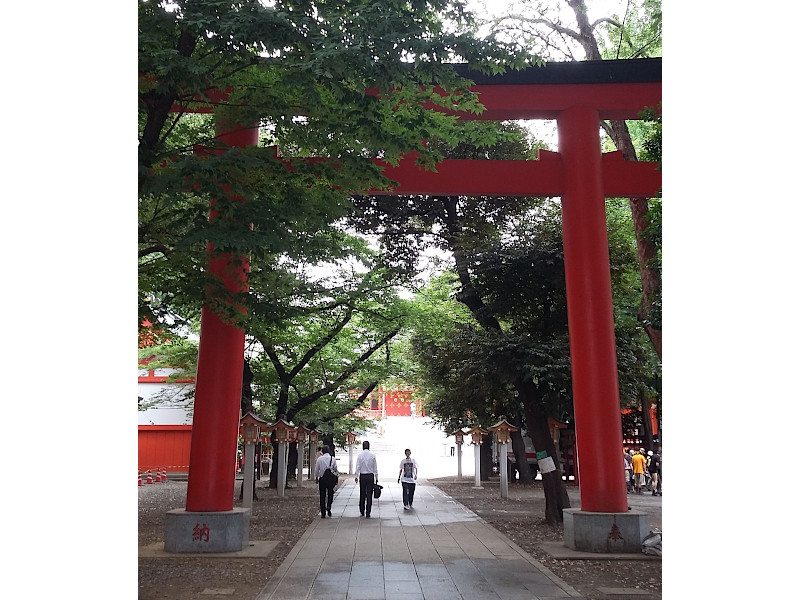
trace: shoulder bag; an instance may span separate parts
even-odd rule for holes
[[[334,474],[331,468],[333,466],[333,462],[334,458],[331,456],[331,463],[329,467],[324,472],[320,479],[326,486],[332,487],[338,484],[338,475]]]

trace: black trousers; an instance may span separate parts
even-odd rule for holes
[[[402,482],[403,500],[404,505],[411,506],[413,505],[413,501],[416,484],[407,482]]]
[[[360,493],[359,500],[359,509],[362,514],[366,513],[369,516],[371,512],[373,496],[373,486],[375,482],[375,476],[371,473],[364,473],[359,476]]]
[[[318,481],[319,488],[320,506],[320,510],[322,514],[331,509],[333,498],[334,486],[328,486],[321,480]]]

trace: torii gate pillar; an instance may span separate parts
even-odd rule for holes
[[[233,508],[235,481],[236,446],[239,426],[245,334],[243,330],[225,322],[206,305],[202,310],[192,429],[186,508],[167,512],[165,539],[165,551],[191,553],[240,551],[248,545],[250,508]],[[227,289],[237,292],[247,288],[247,262],[245,257],[225,256],[210,260],[209,271],[222,279]],[[258,145],[258,127],[246,128],[218,126],[216,136],[231,147]],[[216,217],[212,206],[211,219]]]
[[[576,435],[579,454],[581,509],[565,509],[564,514],[565,544],[572,549],[596,552],[640,552],[642,539],[648,534],[647,514],[627,510],[627,495],[622,466],[622,435],[620,422],[618,381],[602,166],[598,110],[586,107],[575,107],[564,110],[558,117],[559,152],[564,165],[564,191],[562,195],[563,238]]]

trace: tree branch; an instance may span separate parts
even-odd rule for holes
[[[340,322],[323,338],[306,352],[301,359],[289,373],[290,380],[294,378],[308,363],[308,362],[338,335],[345,326],[352,319],[353,308],[348,306],[346,313]]]
[[[320,398],[334,391],[363,365],[375,351],[394,337],[400,332],[401,328],[397,327],[385,336],[366,351],[349,367],[342,372],[332,383],[307,396],[301,398],[291,409],[292,414],[296,414]]]
[[[161,243],[157,243],[145,248],[138,251],[138,257],[141,258],[150,254],[159,252],[166,255],[171,251],[168,247]]]

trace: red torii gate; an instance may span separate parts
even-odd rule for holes
[[[557,63],[502,75],[483,75],[454,64],[454,68],[476,84],[472,87],[487,110],[478,115],[459,112],[460,118],[473,120],[552,119],[557,120],[559,152],[541,152],[539,161],[446,160],[437,165],[437,173],[420,170],[409,155],[396,167],[386,166],[384,174],[400,184],[392,191],[375,191],[375,195],[561,196],[568,312],[577,445],[579,450],[582,513],[627,513],[627,496],[620,460],[622,437],[604,197],[654,197],[661,187],[661,173],[653,163],[623,161],[619,153],[601,154],[599,120],[639,119],[643,108],[658,106],[661,100],[661,59],[634,60]],[[206,307],[202,317],[186,512],[232,512],[235,469],[233,461],[238,429],[244,332],[223,322]],[[257,129],[218,128],[217,135],[231,146],[257,145]],[[241,271],[233,276],[227,268],[233,258],[217,260],[210,268],[232,287],[244,285]]]

